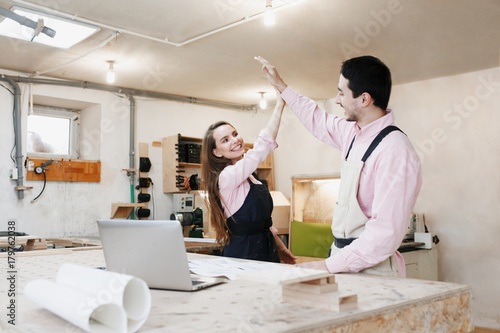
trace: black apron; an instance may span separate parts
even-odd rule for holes
[[[273,203],[271,195],[266,185],[262,184],[254,184],[249,180],[250,186],[250,190],[241,208],[234,214],[226,220],[230,235],[230,243],[223,247],[222,256],[229,257],[274,262],[280,262],[279,256],[275,240],[273,235],[269,228],[272,226],[272,221],[271,216],[273,208]]]

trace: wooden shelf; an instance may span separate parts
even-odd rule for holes
[[[146,203],[112,203],[112,206],[111,219],[118,218],[128,218],[134,209],[138,207],[146,207]]]
[[[101,162],[99,161],[71,159],[52,159],[53,163],[47,166],[45,172],[46,181],[61,181],[84,182],[100,182]],[[44,180],[44,174],[35,174],[34,169],[49,159],[43,158],[27,157],[27,165],[29,166],[26,177],[27,180]]]
[[[179,162],[178,165],[181,166],[193,168],[200,168],[201,166],[201,164],[195,163],[191,163]]]

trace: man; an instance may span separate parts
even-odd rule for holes
[[[299,264],[303,267],[327,270],[331,273],[348,272],[360,272],[388,276],[406,277],[404,259],[397,250],[406,234],[410,217],[422,184],[420,161],[409,139],[395,126],[393,113],[387,109],[392,84],[390,71],[384,63],[372,56],[362,56],[345,61],[342,66],[338,86],[338,94],[335,101],[345,109],[345,118],[340,118],[326,113],[312,100],[297,93],[285,83],[273,66],[263,58],[257,57],[269,82],[281,92],[281,96],[307,129],[320,140],[342,151],[341,181],[338,202],[334,210],[332,229],[335,240],[330,249],[330,256],[324,261]]]

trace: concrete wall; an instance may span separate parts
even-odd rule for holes
[[[500,329],[500,283],[500,257],[497,253],[495,236],[500,235],[500,171],[500,143],[497,132],[500,115],[498,108],[500,100],[500,68],[394,86],[390,106],[394,111],[397,124],[412,140],[422,159],[424,183],[415,211],[424,214],[430,231],[439,236],[439,280],[471,285],[473,290],[473,305],[475,325]],[[34,203],[30,202],[41,190],[41,182],[25,182],[34,189],[19,201],[14,190],[15,182],[8,179],[8,171],[15,166],[9,157],[13,145],[12,112],[12,97],[4,88],[0,89],[1,114],[0,181],[0,207],[6,214],[0,221],[0,230],[5,230],[9,219],[16,218],[18,230],[42,236],[83,236],[96,234],[95,219],[109,216],[112,202],[129,202],[129,178],[121,170],[129,166],[129,117],[128,100],[105,92],[61,87],[32,86],[35,94],[91,103],[93,119],[89,124],[96,124],[95,116],[100,112],[100,128],[87,128],[82,137],[89,156],[98,156],[102,163],[101,183],[79,183],[49,182],[42,197]],[[271,111],[243,112],[165,101],[137,99],[137,142],[150,142],[179,133],[186,136],[201,137],[209,124],[222,119],[230,121],[241,132],[247,142],[253,142],[259,131],[267,121]],[[333,174],[340,171],[340,153],[312,137],[296,119],[290,110],[286,109],[278,139],[279,148],[275,152],[275,166],[276,188],[291,198],[291,175]],[[167,218],[171,212],[171,195],[162,193],[161,148],[149,146],[149,154],[152,164],[150,175],[154,183],[155,219]],[[342,110],[331,99],[319,102],[329,112],[342,115]],[[27,94],[23,98],[23,129],[26,124]]]

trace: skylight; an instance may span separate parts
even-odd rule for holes
[[[38,34],[38,36],[34,36],[34,30],[19,23],[9,18],[4,18],[0,25],[0,35],[38,43],[58,48],[67,49],[89,37],[100,29],[99,27],[69,20],[25,8],[15,6],[10,9],[15,13],[28,18],[36,22],[40,19],[43,19],[44,26],[52,29],[56,31],[56,35],[52,38],[43,33]]]

